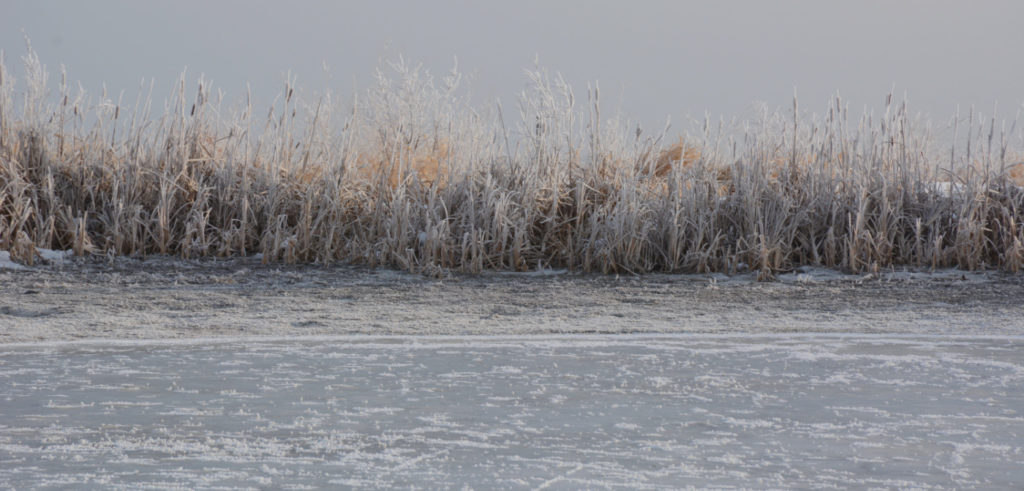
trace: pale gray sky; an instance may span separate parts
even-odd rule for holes
[[[156,78],[161,99],[183,68],[188,65],[190,84],[202,72],[232,100],[240,99],[249,81],[257,98],[270,102],[282,86],[285,71],[292,70],[305,90],[350,92],[353,82],[365,89],[378,62],[402,55],[440,75],[450,68],[454,55],[479,101],[500,97],[508,107],[527,80],[523,73],[538,55],[543,68],[564,74],[582,96],[587,81],[599,80],[607,109],[621,108],[626,115],[655,126],[667,116],[744,116],[755,101],[788,108],[795,86],[803,109],[822,112],[830,95],[839,90],[857,111],[866,104],[878,109],[890,87],[909,95],[912,109],[945,121],[957,106],[975,105],[987,115],[998,99],[1001,114],[1011,118],[1024,100],[1024,65],[1022,61],[1024,1],[633,1],[365,1],[324,2],[210,1],[34,1],[0,0],[0,45],[12,70],[24,52],[22,29],[52,72],[61,64],[92,93],[105,82],[111,93],[135,91],[141,78]],[[324,76],[323,62],[330,66],[331,81]]]

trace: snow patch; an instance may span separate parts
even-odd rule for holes
[[[63,250],[63,251],[47,249],[37,249],[37,255],[42,259],[48,263],[59,263],[74,255],[74,250]]]
[[[0,269],[21,270],[27,269],[26,267],[11,260],[10,253],[7,251],[0,251]]]
[[[61,264],[67,258],[74,255],[73,250],[59,251],[48,249],[40,249],[36,248],[36,257],[40,259],[47,264]],[[12,260],[9,251],[0,251],[0,269],[19,270],[25,270],[29,268]]]

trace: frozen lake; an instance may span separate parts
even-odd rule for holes
[[[477,337],[347,336],[282,340],[203,340],[126,343],[96,342],[0,346],[0,487],[250,487],[286,489],[347,486],[392,487],[398,486],[531,488],[568,487],[674,488],[683,485],[726,487],[891,487],[1024,488],[1024,337],[980,337],[857,335],[681,335]]]

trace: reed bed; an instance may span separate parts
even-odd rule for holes
[[[807,264],[860,272],[899,267],[1021,270],[1024,265],[1024,167],[1018,153],[1020,133],[1015,126],[970,115],[957,119],[953,144],[938,148],[928,123],[910,116],[906,104],[890,100],[882,115],[852,116],[838,96],[819,118],[794,109],[728,125],[704,124],[678,138],[603,116],[597,87],[578,98],[565,82],[539,71],[528,71],[529,85],[512,113],[498,104],[475,108],[463,94],[456,71],[436,80],[422,70],[400,62],[379,73],[375,87],[344,103],[330,94],[304,99],[290,80],[266,117],[255,115],[251,101],[232,108],[203,80],[189,85],[183,75],[162,108],[153,109],[152,95],[130,102],[90,97],[69,87],[65,73],[55,85],[35,54],[23,56],[25,80],[18,85],[0,58],[0,248],[27,265],[39,259],[37,249],[73,249],[76,254],[171,255],[192,258],[262,254],[264,262],[355,263],[427,273],[562,268],[585,272],[756,272],[763,278]]]

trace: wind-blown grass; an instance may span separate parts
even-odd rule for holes
[[[603,119],[596,87],[580,100],[563,81],[529,71],[531,88],[520,97],[517,118],[509,118],[500,106],[475,108],[458,92],[459,75],[453,72],[439,82],[400,62],[368,92],[346,105],[329,95],[303,101],[289,84],[266,118],[254,116],[251,102],[234,110],[225,109],[222,96],[201,79],[191,98],[183,75],[175,92],[154,117],[151,96],[128,104],[103,98],[96,102],[69,88],[63,73],[55,91],[36,55],[24,56],[26,79],[21,92],[0,59],[0,249],[31,265],[39,248],[72,249],[78,254],[176,255],[188,258],[262,254],[265,261],[368,264],[423,272],[552,269],[606,272],[733,272],[751,269],[765,277],[806,264],[862,272],[898,265],[1019,271],[1024,264],[1024,168],[1014,152],[1014,129],[969,117],[951,149],[936,149],[926,123],[909,117],[906,104],[889,103],[881,116],[853,118],[838,96],[821,118],[773,114],[725,128],[709,125],[679,140],[634,129],[617,119]]]

